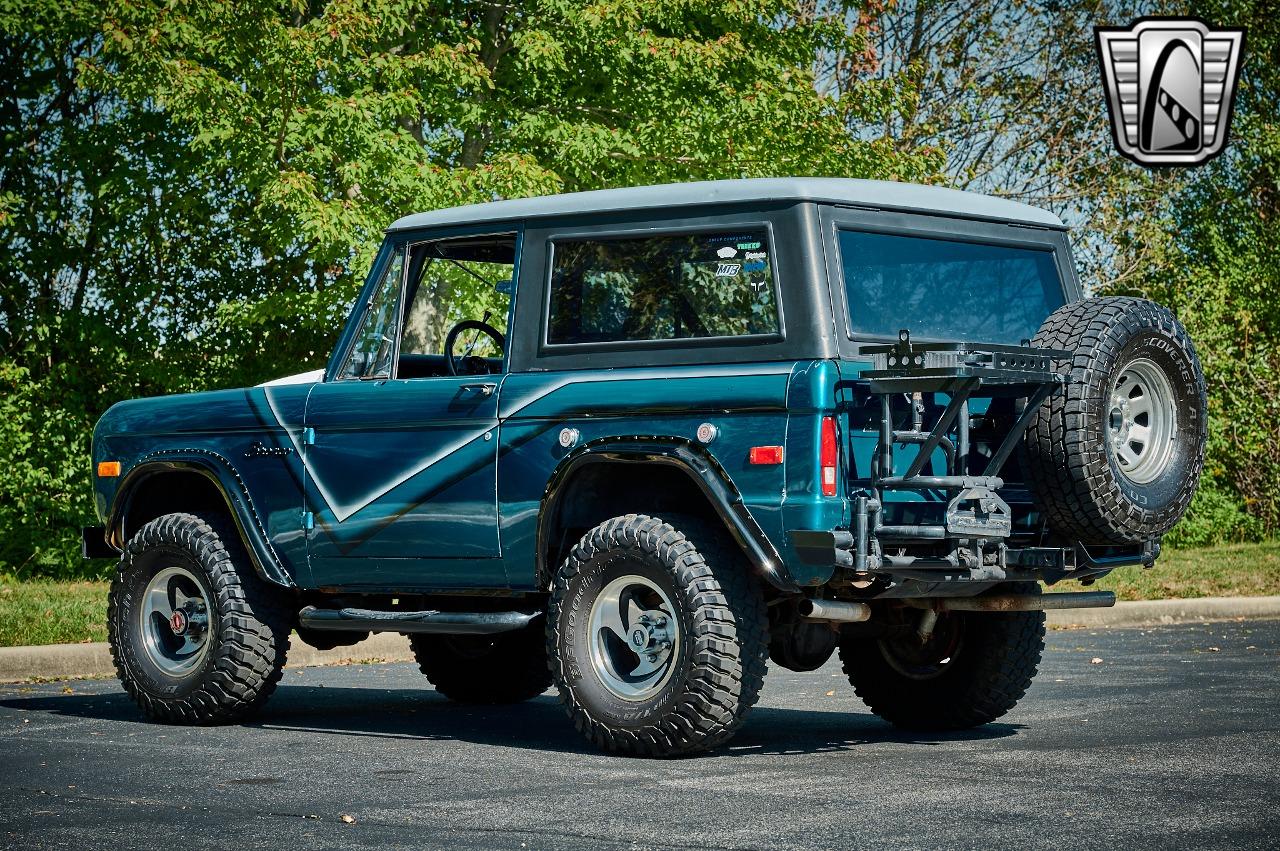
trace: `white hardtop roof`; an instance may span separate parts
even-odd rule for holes
[[[601,190],[490,202],[419,213],[404,217],[391,224],[390,231],[431,227],[478,224],[545,217],[620,212],[643,209],[688,207],[721,204],[785,202],[820,202],[1017,223],[1060,229],[1066,227],[1055,214],[1029,205],[992,196],[918,184],[842,178],[758,178],[684,183]]]

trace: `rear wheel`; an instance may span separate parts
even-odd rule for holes
[[[145,524],[127,544],[111,588],[108,609],[108,636],[115,666],[124,689],[154,721],[206,724],[240,720],[261,707],[280,679],[289,641],[290,611],[280,593],[257,576],[235,532],[226,523],[189,514],[169,514]]]
[[[1001,613],[951,612],[940,614],[927,642],[921,639],[914,628],[922,613],[911,608],[896,611],[903,627],[884,638],[845,638],[838,648],[845,672],[858,695],[876,715],[903,729],[950,730],[970,728],[996,720],[1015,706],[1032,682],[1044,647],[1045,619],[1042,611]]]
[[[610,750],[646,756],[671,756],[704,750],[727,740],[739,727],[763,686],[768,646],[767,615],[761,593],[740,554],[720,540],[715,530],[692,518],[672,517],[670,522],[642,515],[625,515],[599,524],[580,540],[556,573],[550,602],[547,639],[556,685],[574,725],[598,746]]]
[[[468,703],[498,704],[524,701],[543,693],[552,683],[546,657],[546,644],[542,625],[513,632],[491,635],[448,635],[418,634],[410,636],[410,643],[421,671],[440,693],[452,700]]]

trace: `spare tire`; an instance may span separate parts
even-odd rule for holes
[[[1023,457],[1028,483],[1051,533],[1067,541],[1105,545],[1130,545],[1160,538],[1182,517],[1192,498],[1203,467],[1207,428],[1205,380],[1193,345],[1186,331],[1169,310],[1148,300],[1124,297],[1087,299],[1063,306],[1049,315],[1032,341],[1033,346],[1071,351],[1056,367],[1071,378],[1039,407],[1025,435]]]

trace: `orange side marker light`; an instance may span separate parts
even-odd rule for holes
[[[97,466],[97,475],[104,478],[111,477],[118,477],[121,472],[121,463],[118,461],[100,461]]]

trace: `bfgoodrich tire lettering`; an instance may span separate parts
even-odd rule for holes
[[[713,529],[692,518],[672,517],[665,520],[636,514],[609,519],[587,533],[572,550],[554,578],[547,628],[548,653],[556,686],[575,726],[600,748],[639,755],[671,756],[704,750],[727,740],[739,727],[763,685],[767,654],[767,616],[760,590],[735,550],[721,542]],[[592,607],[602,592],[620,579],[652,594],[639,607],[674,621],[654,631],[671,639],[670,670],[652,677],[651,692],[642,687],[650,678],[638,677],[639,687],[629,696],[598,669],[599,659],[592,656]],[[674,611],[666,611],[663,598]]]
[[[177,723],[208,724],[232,721],[247,717],[264,703],[280,679],[289,641],[290,615],[279,592],[257,577],[234,531],[226,523],[189,514],[176,513],[159,517],[140,528],[126,546],[110,591],[108,610],[108,637],[117,673],[125,690],[152,720]],[[194,666],[167,665],[155,648],[155,635],[147,637],[147,614],[142,596],[155,578],[164,572],[177,577],[208,606],[204,613],[207,647]]]
[[[1149,301],[1133,298],[1096,298],[1065,305],[1047,317],[1032,345],[1072,351],[1070,359],[1057,365],[1073,379],[1040,406],[1025,435],[1023,457],[1030,487],[1052,533],[1088,544],[1133,544],[1159,538],[1182,517],[1192,498],[1202,470],[1207,432],[1205,382],[1195,350],[1187,333],[1170,311]],[[1123,435],[1125,415],[1114,402],[1133,392],[1140,401],[1144,391],[1125,384],[1134,375],[1147,377],[1149,395],[1153,387],[1168,398],[1162,406],[1166,440],[1159,448],[1142,447],[1156,455],[1156,464],[1135,465],[1117,455],[1117,435]]]

